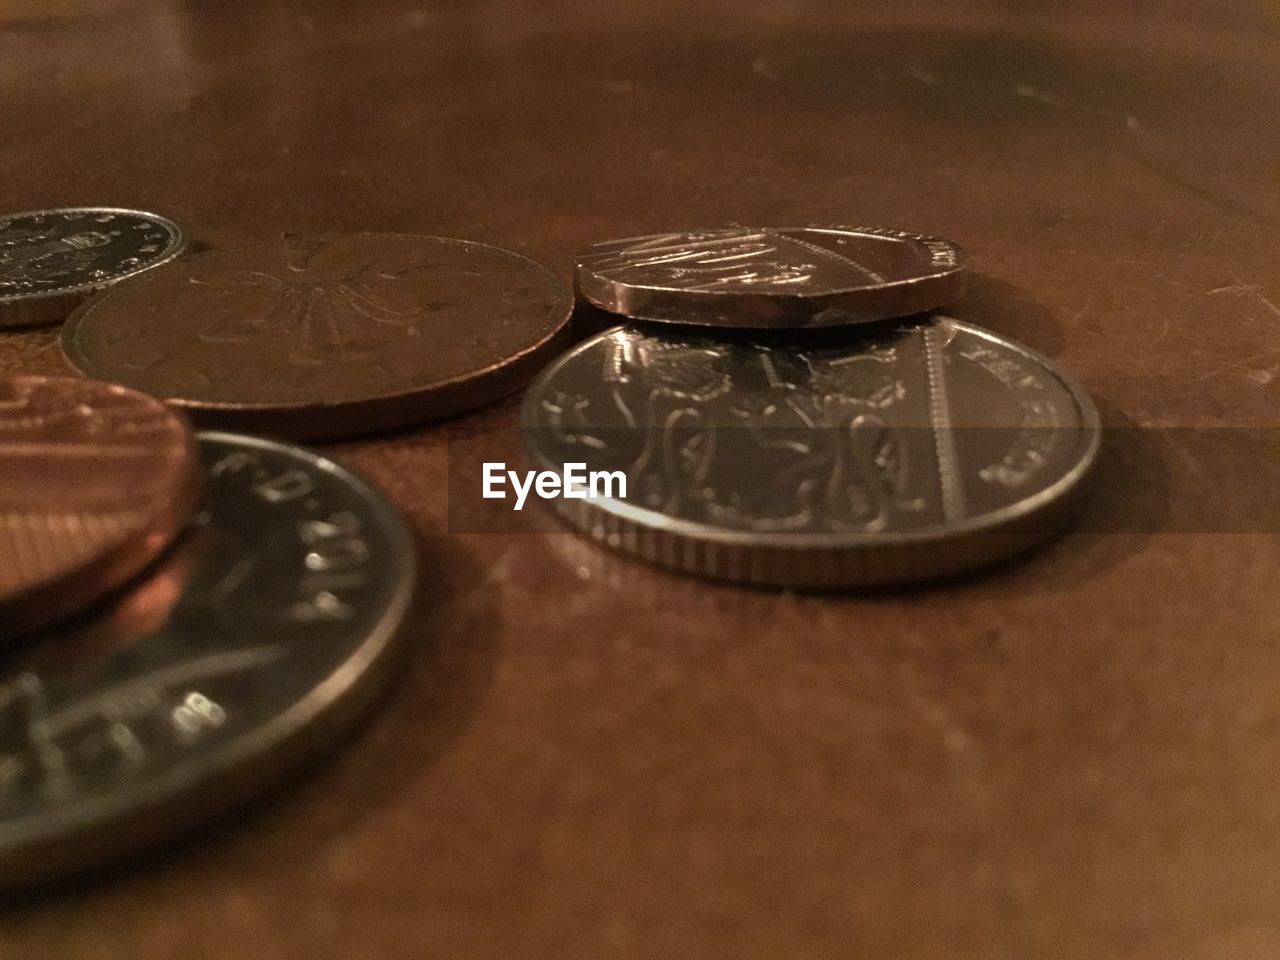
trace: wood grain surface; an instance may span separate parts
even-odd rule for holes
[[[923,589],[823,597],[749,591],[685,580],[599,553],[537,513],[505,533],[451,533],[447,483],[459,458],[519,459],[513,402],[445,424],[331,448],[390,493],[420,534],[427,604],[404,675],[380,712],[327,763],[258,807],[110,875],[0,906],[0,957],[132,960],[770,958],[930,960],[1273,960],[1280,948],[1280,544],[1264,523],[1215,533],[1222,512],[1273,490],[1280,377],[1280,10],[1268,0],[1244,2],[672,2],[173,2],[0,0],[0,210],[98,203],[156,209],[209,247],[317,231],[379,230],[451,235],[513,247],[568,276],[571,253],[596,239],[736,221],[866,223],[948,235],[970,250],[978,275],[958,315],[1042,350],[1091,389],[1111,429],[1098,489],[1078,532],[999,570]],[[0,336],[0,371],[60,370],[53,331]],[[1202,457],[1189,427],[1242,428],[1231,457]]]

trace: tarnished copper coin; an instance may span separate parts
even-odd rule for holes
[[[140,211],[91,207],[33,211],[0,216],[0,328],[60,322],[86,297],[127,277],[177,257],[187,245],[180,227],[164,217]]]
[[[576,286],[581,296],[601,309],[635,319],[730,328],[799,328],[840,326],[928,312],[957,301],[964,293],[967,260],[961,249],[945,238],[867,227],[810,226],[790,228],[735,227],[653,235],[594,244],[577,256]]]
[[[0,379],[0,640],[53,622],[91,604],[141,570],[174,539],[198,502],[200,473],[193,439],[184,418],[157,400],[119,386],[74,378],[20,376]]]
[[[469,241],[421,236],[372,234],[312,239],[292,238],[235,249],[217,250],[174,262],[121,285],[74,313],[63,330],[63,351],[85,374],[134,386],[188,410],[196,421],[291,437],[313,439],[373,432],[449,415],[495,400],[522,387],[565,342],[573,297],[548,269],[516,253]]]

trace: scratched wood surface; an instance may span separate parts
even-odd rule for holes
[[[0,210],[96,202],[157,208],[211,246],[321,229],[421,231],[495,242],[537,257],[566,275],[573,250],[599,238],[726,221],[869,223],[946,234],[969,248],[979,273],[960,315],[1037,347],[1089,386],[1113,432],[1083,531],[993,572],[925,589],[823,598],[752,592],[683,580],[602,555],[534,516],[509,533],[450,532],[447,481],[457,458],[516,459],[513,403],[444,425],[336,448],[397,500],[421,535],[428,601],[411,660],[380,713],[329,762],[251,811],[104,877],[0,908],[2,958],[684,958],[1269,960],[1280,955],[1280,553],[1261,513],[1222,534],[1223,513],[1268,500],[1277,450],[1270,436],[1280,395],[1280,124],[1280,14],[1271,2],[1074,3],[562,2],[135,3],[128,0],[0,0]],[[0,371],[57,369],[52,333],[0,336]],[[1234,430],[1230,456],[1205,456],[1195,427]]]

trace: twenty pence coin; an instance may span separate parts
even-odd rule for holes
[[[954,303],[963,295],[967,271],[964,251],[944,238],[874,228],[811,226],[792,228],[739,227],[654,235],[595,244],[578,255],[575,281],[579,295],[603,310],[634,319],[729,328],[796,328],[841,326],[923,313]]]

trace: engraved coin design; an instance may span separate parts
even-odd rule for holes
[[[177,257],[187,244],[181,229],[168,219],[145,212],[108,208],[70,208],[0,215],[0,328],[62,321],[86,297],[118,281]]]
[[[317,239],[291,238],[244,248],[213,251],[180,260],[118,287],[77,311],[63,330],[63,351],[85,373],[140,388],[186,409],[198,423],[245,428],[296,438],[320,438],[372,432],[445,416],[495,400],[522,387],[564,343],[573,297],[551,272],[523,256],[486,245],[451,239],[397,235],[359,235]]]
[[[957,301],[964,293],[967,259],[958,247],[945,239],[870,228],[812,226],[797,228],[735,228],[655,235],[601,243],[585,249],[577,258],[576,285],[580,295],[601,309],[635,319],[739,328],[790,328],[839,326],[927,312]]]
[[[555,509],[569,524],[600,543],[682,571],[754,584],[823,587],[882,584],[945,575],[993,561],[1048,537],[1069,518],[1069,504],[1096,457],[1101,427],[1087,394],[1035,354],[988,331],[939,316],[926,322],[824,338],[806,345],[665,336],[631,327],[617,327],[581,344],[547,369],[526,394],[521,421],[534,468],[561,473],[569,462],[627,478],[625,498],[598,485],[595,497],[554,499]]]
[[[172,542],[196,505],[201,483],[194,443],[184,417],[154,399],[122,387],[71,377],[20,376],[0,379],[0,641],[57,620],[93,602],[141,570]]]
[[[594,244],[577,257],[576,285],[580,295],[603,310],[642,320],[748,328],[797,328],[854,324],[935,310],[964,296],[965,253],[946,239],[864,227],[737,228],[671,233]]]
[[[24,885],[105,861],[172,834],[278,782],[360,715],[389,674],[391,655],[408,612],[415,580],[415,552],[407,527],[384,498],[342,467],[320,456],[260,439],[213,433],[200,435],[200,455],[208,475],[206,501],[190,532],[155,572],[94,616],[58,628],[0,661],[0,886]]]

